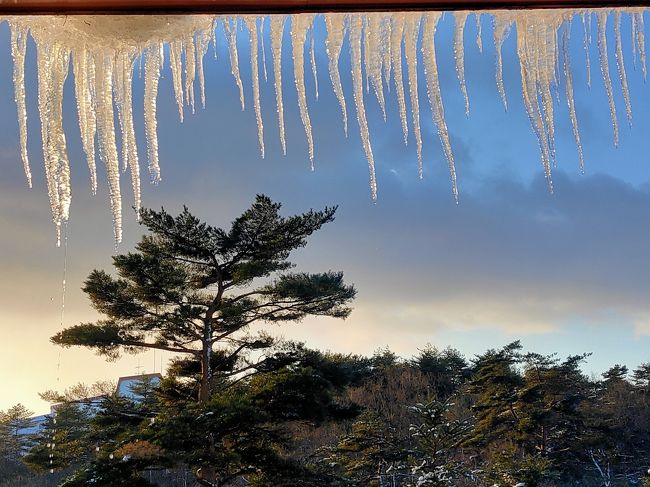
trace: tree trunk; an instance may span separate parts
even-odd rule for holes
[[[206,324],[204,332],[202,356],[201,361],[201,381],[199,395],[199,403],[204,404],[209,401],[210,398],[212,373],[211,366],[211,325]]]

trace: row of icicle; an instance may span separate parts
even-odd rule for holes
[[[267,79],[265,28],[270,28],[271,51],[281,149],[286,153],[282,75],[283,33],[290,24],[294,77],[300,116],[304,126],[312,168],[314,159],[314,142],[305,86],[305,48],[309,46],[309,60],[318,98],[318,84],[313,25],[319,14],[286,15],[225,17],[159,17],[162,28],[151,29],[157,18],[149,17],[139,36],[132,35],[141,23],[136,16],[127,23],[122,16],[103,39],[94,34],[110,22],[97,22],[91,17],[9,18],[22,159],[27,180],[31,187],[31,174],[27,151],[27,117],[24,80],[27,37],[30,32],[36,44],[38,72],[38,104],[47,187],[57,235],[68,218],[71,199],[70,170],[62,118],[63,88],[72,63],[79,125],[93,193],[97,190],[96,153],[106,167],[116,242],[122,240],[120,170],[130,170],[136,209],[140,207],[140,170],[132,110],[133,73],[138,59],[144,72],[144,115],[149,174],[153,183],[159,181],[156,105],[159,78],[164,64],[166,43],[178,112],[182,121],[186,105],[194,111],[196,82],[199,87],[201,104],[205,104],[203,59],[212,40],[216,44],[215,28],[221,22],[228,46],[232,73],[244,108],[244,90],[240,74],[237,36],[243,25],[249,33],[253,100],[261,154],[264,158],[264,131],[260,102],[259,72]],[[343,129],[348,132],[348,110],[339,71],[339,60],[347,34],[352,72],[352,89],[360,135],[369,166],[372,199],[378,197],[374,158],[365,110],[366,93],[371,87],[386,119],[385,87],[394,84],[405,143],[411,126],[416,144],[419,174],[422,178],[422,140],[420,124],[418,61],[423,62],[429,105],[449,168],[453,195],[458,198],[454,159],[447,128],[438,77],[435,43],[435,33],[441,12],[412,13],[324,14],[329,77],[342,113]],[[643,11],[638,9],[616,9],[611,16],[609,10],[584,10],[506,11],[490,12],[494,20],[493,36],[496,49],[496,85],[504,105],[508,105],[503,83],[501,47],[512,27],[516,27],[523,99],[534,132],[538,140],[545,175],[552,191],[551,171],[555,164],[553,97],[563,72],[565,93],[581,167],[584,163],[573,93],[573,84],[568,45],[571,20],[582,19],[589,81],[592,16],[597,19],[597,39],[602,75],[609,101],[615,145],[618,141],[618,125],[609,66],[606,27],[608,17],[613,17],[615,37],[614,54],[629,124],[632,116],[621,39],[621,13],[630,14],[634,63],[640,64],[644,78],[646,74]],[[470,12],[456,12],[454,46],[455,66],[468,115],[469,105],[464,72],[464,28]],[[474,13],[478,28],[477,45],[482,50],[480,13]],[[121,145],[118,152],[114,108],[117,112]],[[407,114],[405,76],[407,80],[411,114]]]

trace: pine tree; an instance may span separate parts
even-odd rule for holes
[[[265,477],[273,476],[270,471],[287,469],[272,448],[280,442],[277,433],[265,423],[274,419],[274,413],[265,406],[286,407],[290,392],[278,393],[280,387],[304,385],[312,379],[295,375],[277,377],[279,386],[268,392],[267,403],[263,404],[244,387],[256,374],[270,374],[299,359],[299,351],[283,344],[264,331],[251,331],[251,326],[272,323],[297,322],[310,315],[346,318],[351,310],[348,305],[355,296],[355,287],[344,284],[342,272],[307,273],[291,271],[293,264],[288,260],[292,251],[306,245],[308,237],[334,218],[336,207],[285,217],[280,215],[281,205],[259,194],[252,206],[233,222],[228,230],[208,225],[191,214],[186,207],[176,218],[164,211],[142,210],[139,217],[149,233],[142,238],[134,251],[113,257],[117,277],[96,269],[85,281],[83,290],[104,318],[94,323],[84,323],[63,330],[51,338],[54,343],[64,346],[82,346],[93,349],[110,359],[117,359],[121,352],[139,352],[150,348],[178,353],[159,392],[164,405],[153,427],[141,430],[142,439],[152,442],[197,469],[197,478],[202,485],[211,486],[233,475],[254,473],[258,465],[266,466]],[[100,461],[91,470],[98,475],[109,470]],[[126,482],[133,471],[122,468]],[[312,380],[309,385],[315,394],[320,392]]]
[[[250,362],[242,359],[247,352],[269,350],[275,341],[265,333],[247,334],[251,324],[299,321],[309,314],[345,318],[351,311],[347,305],[355,296],[354,287],[343,284],[343,273],[330,271],[316,274],[288,272],[294,265],[287,259],[292,251],[305,245],[307,237],[333,219],[336,206],[285,218],[279,215],[280,205],[259,194],[252,206],[233,222],[229,230],[213,227],[202,222],[186,209],[175,218],[164,211],[141,210],[141,223],[151,232],[138,243],[135,252],[114,256],[113,262],[118,278],[97,269],[90,274],[83,289],[90,298],[94,308],[107,317],[94,323],[85,323],[65,329],[52,338],[53,343],[65,346],[81,346],[92,348],[109,358],[117,358],[120,352],[156,349],[187,355],[200,363],[200,385],[197,396],[202,403],[210,400],[214,376],[232,377],[262,369],[267,361]]]

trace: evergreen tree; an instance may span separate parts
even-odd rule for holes
[[[176,453],[184,443],[185,457],[192,465],[199,465],[199,481],[204,485],[215,485],[218,476],[215,468],[226,466],[219,443],[243,445],[237,438],[256,439],[249,447],[226,449],[241,460],[228,459],[227,473],[240,463],[278,465],[267,447],[275,440],[264,433],[263,422],[267,415],[250,404],[251,397],[235,398],[228,392],[255,374],[270,373],[298,360],[293,350],[285,350],[265,331],[251,331],[251,326],[266,323],[297,322],[310,315],[346,318],[351,311],[348,305],[355,296],[355,288],[344,283],[342,272],[307,273],[291,271],[290,252],[306,245],[308,237],[334,218],[336,207],[285,217],[280,215],[281,205],[259,194],[252,206],[233,222],[228,230],[204,224],[186,208],[176,218],[163,211],[141,210],[140,221],[149,231],[136,246],[135,252],[114,256],[113,261],[117,277],[95,269],[87,279],[83,289],[104,318],[94,323],[85,323],[62,330],[51,339],[60,346],[86,346],[113,360],[122,352],[137,352],[148,349],[166,350],[181,355],[172,365],[172,376],[161,392],[168,400],[151,440]],[[171,430],[189,431],[193,433],[187,439],[180,438]],[[188,401],[190,393],[198,404]],[[228,428],[235,428],[234,438]]]
[[[85,323],[65,329],[52,338],[52,342],[65,346],[84,346],[110,358],[116,358],[120,351],[141,351],[145,349],[160,349],[190,356],[201,363],[199,401],[209,401],[214,375],[235,376],[261,367],[263,362],[241,363],[245,352],[269,349],[275,341],[266,334],[246,334],[252,324],[298,321],[310,314],[345,318],[351,312],[347,305],[355,296],[354,288],[343,283],[343,273],[331,271],[317,274],[287,272],[293,266],[288,259],[290,252],[305,245],[307,237],[334,219],[335,207],[285,218],[279,215],[281,205],[264,196],[258,196],[252,206],[233,222],[229,231],[202,223],[186,209],[175,218],[164,211],[141,210],[141,222],[150,231],[136,247],[136,252],[114,256],[113,261],[118,277],[96,270],[90,274],[83,288],[90,298],[94,308],[107,317],[95,323]],[[223,366],[215,371],[212,367],[214,350],[223,352]]]

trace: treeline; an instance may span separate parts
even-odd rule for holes
[[[250,377],[215,377],[213,398],[203,405],[194,398],[200,376],[196,360],[175,359],[159,386],[147,381],[136,384],[131,398],[106,390],[100,404],[86,399],[93,390],[80,387],[47,398],[62,401],[37,434],[19,434],[30,426],[29,411],[19,405],[1,413],[0,426],[2,486],[143,486],[147,485],[290,486],[504,486],[650,486],[650,363],[631,371],[617,364],[598,378],[587,377],[580,368],[587,355],[576,355],[564,359],[527,352],[516,342],[468,360],[455,349],[424,348],[410,360],[402,360],[389,350],[381,350],[371,357],[315,351],[293,343],[283,343],[274,355],[279,362]],[[224,356],[213,355],[215,369]],[[206,475],[205,464],[215,470]]]

